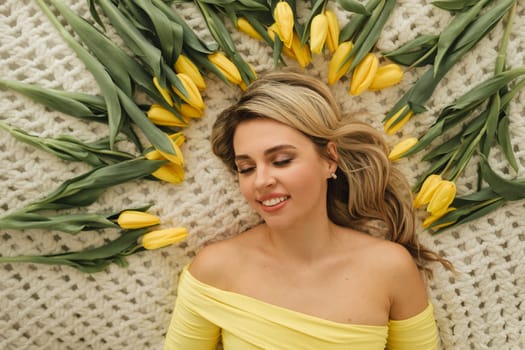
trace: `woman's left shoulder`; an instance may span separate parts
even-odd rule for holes
[[[385,242],[381,256],[385,270],[385,277],[389,284],[388,289],[390,292],[391,305],[390,310],[390,319],[399,320],[406,319],[418,314],[427,307],[429,298],[427,292],[427,287],[422,273],[412,256],[405,247],[400,244],[392,242]]]
[[[372,273],[381,280],[381,284],[388,295],[390,302],[390,319],[405,319],[417,314],[426,308],[428,303],[427,287],[422,273],[409,251],[402,245],[398,243],[374,237],[370,237],[367,241],[366,248],[363,252]]]
[[[356,233],[352,238],[353,244],[363,257],[367,259],[367,264],[372,264],[369,266],[376,266],[382,270],[389,273],[399,270],[401,272],[418,270],[414,260],[406,248],[401,244],[377,237],[364,233]]]

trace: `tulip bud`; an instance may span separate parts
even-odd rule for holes
[[[276,5],[274,11],[273,16],[278,28],[278,33],[281,39],[286,47],[291,48],[294,35],[294,14],[292,9],[289,4],[285,1],[279,1]]]
[[[305,44],[303,45],[297,35],[293,35],[292,46],[292,50],[294,53],[296,59],[300,66],[304,68],[305,67],[310,63],[312,59],[310,51],[309,46]]]
[[[168,137],[176,153],[174,154],[167,153],[157,149],[149,152],[145,155],[146,159],[151,160],[160,160],[165,159],[175,164],[182,166],[184,165],[184,159],[180,148],[176,140],[170,137]]]
[[[442,176],[435,174],[431,174],[433,175],[428,176],[423,183],[419,192],[415,198],[413,204],[414,208],[418,208],[430,202],[431,199],[437,187],[442,180]]]
[[[363,92],[368,89],[374,78],[378,69],[379,61],[376,55],[372,53],[368,53],[363,59],[355,68],[353,72],[350,89],[350,93],[353,95],[359,95]]]
[[[180,54],[177,59],[176,64],[175,62],[174,68],[177,73],[183,73],[188,75],[195,84],[199,90],[203,90],[207,87],[204,79],[198,68],[186,55]]]
[[[328,22],[327,17],[324,13],[320,13],[313,18],[311,22],[310,33],[310,52],[317,54],[321,53],[327,38],[328,32]]]
[[[393,135],[403,127],[413,115],[413,111],[411,110],[407,113],[404,118],[397,123],[398,124],[393,125],[394,121],[396,121],[399,116],[404,113],[408,107],[410,106],[406,105],[402,108],[386,121],[384,126],[385,132],[389,135]]]
[[[415,145],[417,144],[418,140],[417,138],[413,137],[404,140],[400,142],[392,148],[391,152],[389,153],[388,157],[391,161],[395,161],[399,159]]]
[[[183,117],[188,118],[198,118],[202,117],[203,113],[204,112],[200,109],[196,108],[186,103],[182,103],[182,104],[173,106],[180,112],[180,113]]]
[[[328,74],[328,84],[332,85],[344,76],[352,63],[352,59],[350,59],[344,64],[342,64],[346,58],[352,50],[353,46],[352,42],[347,41],[342,43],[338,46],[329,63]]]
[[[278,32],[278,29],[276,23],[274,23],[268,27],[267,30],[269,36],[272,41],[275,41],[275,35],[276,35],[280,36]],[[288,57],[295,59],[296,59],[294,52],[289,48],[283,45],[282,49],[282,53]]]
[[[255,39],[260,41],[264,41],[264,39],[253,27],[250,23],[249,21],[242,17],[239,17],[236,24],[237,29],[251,37]]]
[[[122,212],[119,216],[117,220],[119,226],[124,229],[136,229],[156,225],[160,223],[160,219],[158,216],[140,211],[127,210]]]
[[[340,29],[338,19],[335,13],[330,10],[325,10],[325,14],[327,18],[328,26],[328,32],[326,42],[326,44],[331,53],[335,52],[339,45],[339,39]]]
[[[183,240],[188,236],[188,232],[186,228],[180,227],[178,228],[172,228],[153,231],[149,232],[145,234],[141,237],[141,244],[145,249],[150,250],[162,248],[179,242]]]
[[[171,106],[173,106],[173,100],[167,88],[163,88],[160,84],[157,77],[153,77],[153,81],[154,85],[156,88],[161,94],[166,102]]]
[[[188,120],[182,116],[182,119],[178,117],[170,111],[162,106],[158,104],[152,104],[150,108],[147,113],[148,118],[155,124],[158,125],[167,126],[184,127],[188,126]]]
[[[168,163],[155,170],[151,175],[160,180],[175,184],[183,182],[185,174],[183,166],[179,164],[172,163]]]
[[[382,89],[398,84],[402,80],[403,76],[403,72],[400,66],[394,63],[379,67],[376,73],[372,82],[368,89],[373,91]]]
[[[171,140],[175,142],[175,144],[179,147],[183,146],[182,145],[186,140],[185,136],[183,132],[178,132],[171,134],[168,136]]]
[[[427,212],[431,213],[431,215],[437,215],[437,213],[444,213],[448,208],[454,199],[456,194],[456,186],[454,182],[445,180],[440,182],[436,188],[434,193],[427,207]]]
[[[187,74],[183,73],[178,73],[177,76],[181,82],[188,96],[188,97],[184,96],[177,88],[173,87],[174,92],[184,101],[194,107],[202,110],[205,106],[201,95],[196,85],[193,81]]]
[[[240,84],[242,81],[241,75],[238,69],[235,64],[226,57],[222,52],[216,52],[209,55],[208,56],[209,61],[216,66],[217,69],[225,76],[227,80],[236,85]]]

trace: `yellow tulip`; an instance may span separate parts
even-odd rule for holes
[[[327,16],[323,13],[319,13],[312,19],[310,29],[310,51],[313,53],[318,54],[322,52],[325,43],[328,35],[328,21]]]
[[[177,59],[175,63],[174,68],[177,73],[183,73],[188,75],[195,84],[199,90],[203,90],[207,87],[204,79],[198,68],[186,55],[180,54]]]
[[[438,185],[443,181],[441,176],[436,174],[432,174],[426,178],[422,185],[420,190],[414,199],[413,204],[414,208],[418,208],[424,205],[429,203]]]
[[[276,35],[280,36],[278,30],[277,24],[275,23],[274,23],[268,27],[267,30],[269,36],[272,41],[275,41],[275,35]],[[294,52],[289,48],[283,45],[282,49],[282,53],[288,57],[295,59],[296,59]]]
[[[127,210],[122,212],[119,216],[117,220],[119,226],[124,229],[136,229],[156,225],[160,223],[160,219],[158,216],[140,211]]]
[[[157,77],[153,77],[153,81],[154,85],[156,88],[161,94],[166,102],[171,106],[173,106],[173,100],[167,88],[163,88],[160,84]]]
[[[184,159],[179,145],[175,139],[168,137],[175,151],[175,154],[171,154],[161,151],[157,149],[149,152],[145,155],[146,159],[151,160],[161,160],[165,159],[175,164],[182,166],[184,165]]]
[[[182,120],[170,111],[162,106],[158,104],[152,104],[150,108],[147,113],[148,118],[155,124],[158,125],[167,126],[184,127],[188,126],[188,120],[182,116]]]
[[[241,75],[238,69],[235,64],[226,57],[222,52],[216,52],[209,55],[208,56],[209,61],[225,76],[227,80],[236,85],[240,84],[242,81]]]
[[[172,228],[153,231],[149,232],[145,234],[141,237],[141,243],[144,248],[148,250],[159,249],[179,242],[185,239],[188,235],[187,229],[182,227]]]
[[[175,184],[183,182],[185,174],[183,166],[179,164],[172,163],[168,163],[155,170],[151,175],[160,180]]]
[[[339,39],[340,29],[338,19],[335,13],[330,10],[325,10],[325,14],[327,18],[328,26],[328,32],[326,42],[326,44],[330,52],[333,53],[336,51],[339,45]]]
[[[402,80],[403,76],[403,72],[400,66],[394,63],[379,67],[373,80],[369,87],[369,89],[373,91],[382,89],[398,84]]]
[[[427,216],[423,222],[422,227],[427,228],[446,214],[452,211],[456,210],[456,208],[454,208],[450,207],[442,213],[438,213],[435,215],[431,215]],[[458,220],[454,220],[452,221],[443,223],[432,227],[433,229],[437,230],[441,228],[449,226],[455,223]]]
[[[353,46],[353,42],[347,41],[342,43],[338,46],[329,63],[328,74],[328,84],[332,85],[344,76],[352,63],[352,59],[348,60],[343,66],[342,64],[343,62],[352,50]]]
[[[172,87],[174,92],[184,101],[194,107],[202,110],[205,106],[201,95],[196,85],[191,78],[187,74],[183,73],[178,73],[177,76],[181,82],[188,96],[188,97],[184,96],[181,91],[174,87]]]
[[[389,153],[388,157],[391,161],[395,161],[399,159],[415,145],[417,144],[418,140],[418,139],[414,137],[410,137],[400,142],[392,148],[391,152]]]
[[[438,184],[432,197],[428,205],[426,210],[432,215],[438,215],[438,213],[444,213],[448,208],[454,199],[456,194],[456,186],[454,182],[450,181],[443,180]]]
[[[359,95],[363,92],[368,89],[374,78],[378,69],[379,61],[376,55],[372,53],[368,53],[363,59],[355,68],[353,72],[352,77],[350,89],[350,93],[353,95]]]
[[[179,147],[183,146],[182,145],[186,140],[185,136],[183,132],[179,132],[171,134],[168,137],[173,141],[174,141],[177,146]]]
[[[294,35],[294,14],[292,9],[289,4],[285,1],[281,1],[276,4],[273,14],[273,16],[278,28],[278,33],[281,40],[286,47],[291,48]]]
[[[305,67],[310,63],[312,59],[310,51],[309,46],[305,44],[303,45],[297,35],[293,35],[292,46],[292,50],[294,53],[296,61],[298,62],[300,66],[304,68]]]
[[[393,124],[402,113],[404,113],[408,107],[410,106],[406,105],[402,108],[396,113],[387,121],[385,123],[384,127],[385,131],[388,135],[392,135],[396,133],[398,131],[409,121],[413,114],[413,112],[411,109],[405,116],[405,117],[396,124],[394,126]]]
[[[203,113],[204,112],[200,109],[196,108],[186,103],[182,103],[182,104],[173,106],[179,111],[179,112],[183,117],[190,118],[198,118],[202,117]]]
[[[250,23],[249,21],[242,17],[239,17],[236,24],[237,29],[251,37],[255,39],[260,41],[264,41],[264,39],[253,27]]]

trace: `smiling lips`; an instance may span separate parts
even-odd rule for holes
[[[278,197],[262,201],[260,202],[264,205],[262,206],[271,207],[272,207],[288,199],[288,197],[286,196],[280,196],[282,197]]]

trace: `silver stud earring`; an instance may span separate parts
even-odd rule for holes
[[[337,180],[337,176],[335,172],[331,174],[330,177],[335,180],[336,178]]]

